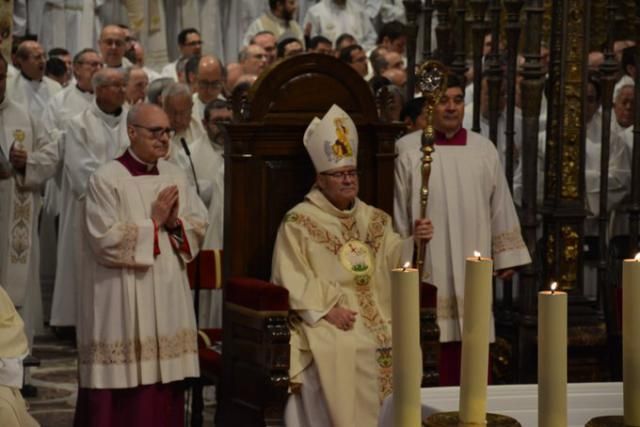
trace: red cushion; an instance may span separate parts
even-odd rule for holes
[[[225,301],[258,311],[289,311],[289,295],[287,289],[262,280],[251,278],[230,278],[227,282],[225,292]]]

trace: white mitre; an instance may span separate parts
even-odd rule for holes
[[[318,173],[345,166],[356,166],[357,162],[358,136],[356,126],[347,113],[338,106],[334,104],[327,112],[322,119],[314,118],[306,129],[303,140],[306,148]]]

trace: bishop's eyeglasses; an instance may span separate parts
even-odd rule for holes
[[[354,178],[358,177],[359,173],[360,172],[356,169],[352,169],[354,170],[341,171],[337,172],[322,172],[319,174],[324,175],[338,180],[342,180],[348,177],[350,178]]]
[[[166,135],[170,140],[175,134],[175,130],[171,128],[157,127],[147,127],[142,125],[136,124],[132,124],[131,126],[144,129],[151,133],[155,138],[160,138],[164,135]]]

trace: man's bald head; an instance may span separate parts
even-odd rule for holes
[[[217,98],[222,91],[224,82],[223,66],[219,59],[214,56],[205,55],[201,58],[198,65],[195,85],[196,91],[201,102],[205,104]]]
[[[154,104],[144,103],[133,105],[129,111],[127,118],[127,132],[131,144],[130,148],[139,159],[147,163],[155,164],[158,160],[167,156],[169,149],[171,131],[169,125],[169,120],[165,112],[158,106]]]
[[[21,42],[16,52],[16,60],[18,66],[25,76],[32,80],[39,81],[43,78],[46,66],[46,59],[44,50],[38,42],[29,40]]]
[[[122,59],[126,50],[126,37],[125,30],[115,25],[107,25],[102,30],[98,44],[105,63],[108,67],[120,67],[122,64]]]

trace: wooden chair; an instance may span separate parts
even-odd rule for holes
[[[403,132],[402,124],[383,123],[379,118],[375,100],[365,81],[349,66],[330,56],[315,54],[303,54],[278,62],[260,76],[244,99],[233,101],[235,123],[226,126],[229,136],[225,146],[225,223],[223,269],[223,277],[253,277],[265,284],[270,278],[273,247],[278,228],[285,213],[301,200],[311,187],[314,179],[314,170],[302,142],[305,129],[314,116],[320,117],[335,103],[349,113],[356,125],[359,137],[358,168],[362,171],[359,198],[392,214],[395,141]],[[269,296],[253,297],[251,291],[227,279],[224,290],[222,380],[219,399],[221,415],[220,424],[225,426],[282,425],[288,385],[288,332],[283,311],[275,310],[265,314],[264,302]],[[426,384],[437,384],[438,334],[435,322],[435,296],[424,300],[433,302],[433,307],[423,310],[423,330]],[[265,285],[263,292],[276,292]]]
[[[198,349],[201,377],[193,383],[191,427],[202,426],[203,397],[202,390],[205,385],[215,385],[218,402],[225,392],[231,396],[235,406],[247,408],[244,417],[225,420],[222,405],[218,405],[216,413],[217,425],[261,425],[283,412],[287,394],[289,358],[289,333],[287,325],[288,305],[288,293],[286,289],[257,279],[231,278],[226,281],[225,305],[231,331],[229,334],[235,345],[225,348],[231,362],[223,368],[232,372],[238,384],[225,391],[221,386],[223,367],[221,351],[222,329],[199,329]],[[187,265],[190,284],[193,289],[197,313],[200,290],[213,290],[222,288],[221,250],[203,250],[194,261]],[[242,387],[243,382],[250,384],[257,380],[262,386],[255,389]],[[260,412],[251,411],[254,407],[266,408]]]

